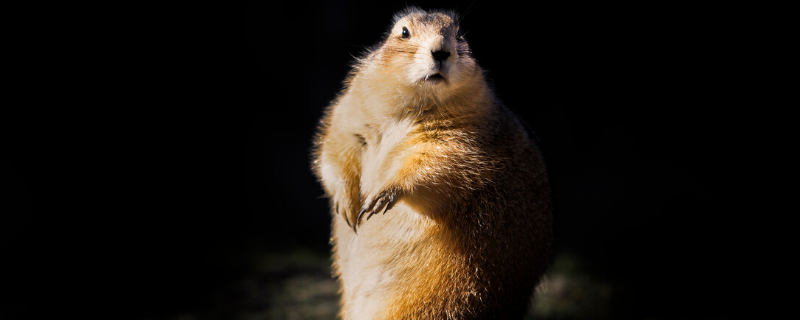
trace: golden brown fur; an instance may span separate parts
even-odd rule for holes
[[[334,268],[341,285],[341,318],[348,319],[506,319],[521,318],[546,265],[551,239],[551,213],[546,172],[538,150],[516,117],[498,102],[487,85],[480,68],[471,56],[467,43],[458,34],[457,19],[450,13],[427,13],[414,7],[398,16],[393,27],[382,44],[358,62],[346,83],[346,89],[325,113],[315,144],[313,168],[330,199],[333,215]]]

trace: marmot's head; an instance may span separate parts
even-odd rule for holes
[[[417,8],[409,8],[397,14],[393,25],[375,56],[382,69],[393,77],[397,85],[412,89],[417,93],[439,99],[446,98],[458,89],[469,83],[476,81],[478,68],[465,39],[460,32],[457,17],[453,12],[427,12]]]

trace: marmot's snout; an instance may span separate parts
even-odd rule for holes
[[[452,63],[448,63],[448,59],[453,55],[453,46],[447,43],[447,38],[441,35],[434,38],[430,43],[428,47],[430,50],[430,56],[425,60],[429,60],[431,69],[429,74],[426,76],[426,80],[433,81],[443,80],[447,78],[452,67]]]
[[[455,46],[446,34],[442,34],[434,37],[428,43],[428,48],[430,48],[430,51],[434,60],[438,62],[442,61],[450,57],[454,50]]]
[[[434,60],[439,63],[443,62],[445,60],[451,55],[449,51],[441,49],[437,51],[431,51]]]

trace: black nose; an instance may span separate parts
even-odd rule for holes
[[[441,50],[437,51],[432,51],[432,55],[435,60],[438,61],[443,61],[447,59],[450,55],[450,52],[445,50]]]

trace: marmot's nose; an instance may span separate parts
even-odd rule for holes
[[[439,50],[437,51],[433,51],[431,52],[434,59],[434,60],[439,61],[443,61],[447,59],[450,55],[450,52],[445,50]]]

